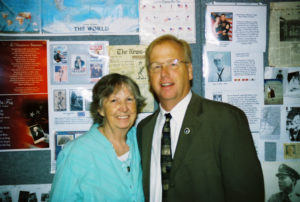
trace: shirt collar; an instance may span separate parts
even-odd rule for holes
[[[188,94],[173,108],[170,112],[168,112],[161,107],[161,104],[159,104],[160,110],[159,119],[161,120],[165,120],[165,116],[164,118],[165,113],[171,113],[172,118],[175,122],[177,124],[181,125],[183,121],[186,110],[189,103],[191,99],[192,96],[191,89]]]

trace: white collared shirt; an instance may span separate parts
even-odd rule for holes
[[[154,131],[152,142],[151,156],[150,177],[150,202],[162,202],[162,195],[161,172],[161,165],[160,161],[161,157],[161,142],[162,132],[163,126],[165,122],[165,113],[171,113],[172,118],[171,121],[171,141],[172,159],[174,156],[179,136],[180,131],[186,111],[188,105],[191,99],[192,95],[191,90],[185,98],[180,101],[170,112],[165,111],[160,104],[160,112],[157,118],[155,126]]]

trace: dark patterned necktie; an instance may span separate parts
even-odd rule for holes
[[[163,190],[162,194],[163,198],[166,198],[169,187],[170,174],[172,161],[171,142],[170,133],[171,135],[170,122],[170,121],[172,117],[170,113],[166,114],[165,113],[166,119],[166,120],[164,124],[162,132],[161,149],[161,161],[162,181],[162,190]]]

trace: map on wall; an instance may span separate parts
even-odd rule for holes
[[[125,1],[119,0],[46,0],[0,0],[0,34],[4,35],[7,34],[31,34],[35,35],[44,34],[54,34],[58,35],[65,34],[131,34],[138,34],[139,29],[138,18],[138,0],[127,0]]]

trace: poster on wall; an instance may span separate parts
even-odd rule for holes
[[[47,47],[48,41],[0,41],[0,53],[1,57],[0,64],[0,93],[0,151],[9,151],[32,150],[49,149],[49,130],[48,107],[48,100]]]
[[[67,142],[76,138],[88,131],[93,122],[90,113],[90,104],[92,101],[92,91],[93,87],[101,78],[109,73],[108,41],[68,42],[62,41],[60,42],[49,42],[49,60],[48,64],[49,82],[49,112],[51,157],[51,172],[54,173],[56,169],[56,160],[57,156]]]
[[[245,6],[245,4],[241,5],[235,5],[223,3],[208,3],[206,11],[205,20],[206,34],[205,32],[207,50],[212,51],[242,51],[247,50],[247,52],[265,52],[266,44],[266,15],[267,9],[266,5],[257,4],[255,5],[248,4],[250,5]]]
[[[263,53],[253,52],[241,52],[219,51],[207,51],[207,46],[204,47],[203,62],[203,74],[205,81],[205,90],[215,90],[219,91],[228,90],[253,90],[262,89],[263,83]]]
[[[138,85],[140,89],[141,93],[146,99],[145,101],[146,105],[142,110],[142,112],[154,112],[154,98],[152,93],[150,92],[149,81],[147,72],[147,68],[145,62],[145,51],[147,47],[146,45],[131,45],[129,46],[109,46],[110,66],[110,73],[118,73],[126,75],[132,78]]]
[[[10,35],[15,34],[20,35],[30,35],[34,36],[43,35],[76,35],[80,34],[84,35],[89,34],[105,35],[109,34],[124,35],[124,34],[137,35],[139,30],[138,13],[138,0],[129,0],[125,1],[119,0],[112,2],[109,0],[104,0],[100,1],[94,0],[85,1],[77,0],[68,1],[60,0],[29,0],[25,1],[21,0],[0,0],[0,35]]]
[[[177,38],[186,40],[189,43],[196,43],[196,33],[195,10],[195,1],[193,0],[162,1],[152,0],[140,0],[139,5],[139,11],[140,33],[140,44],[149,44],[156,38],[162,35],[169,34],[176,36]]]
[[[300,20],[299,16],[300,6],[300,1],[295,1],[293,2],[274,2],[270,3],[270,11],[269,34],[269,65],[279,67],[300,67],[300,56],[299,58],[300,50]]]

